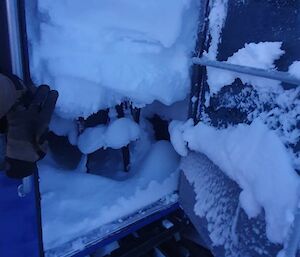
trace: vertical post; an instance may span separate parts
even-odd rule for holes
[[[18,0],[6,0],[6,4],[7,22],[8,30],[9,44],[11,60],[11,65],[12,73],[23,79],[24,76],[23,71],[22,50],[21,46],[20,35],[19,13],[18,6]]]
[[[7,238],[3,239],[6,245],[3,245],[6,255],[11,257],[24,256],[40,257],[44,256],[42,236],[40,203],[39,180],[38,172],[32,176],[25,178],[19,188],[17,186],[18,181],[9,179],[1,174],[0,181],[2,194],[1,202],[3,217],[1,224],[3,232]],[[26,42],[25,2],[22,0],[5,0],[0,3],[0,15],[6,18],[1,21],[6,28],[1,29],[2,34],[0,38],[3,44],[6,48],[9,55],[1,65],[3,70],[14,74],[27,82],[30,76],[28,67],[25,67],[25,63],[28,63],[27,40]],[[23,198],[19,198],[17,193]]]

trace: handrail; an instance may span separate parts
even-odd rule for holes
[[[197,57],[193,57],[195,58],[192,58],[193,63],[198,65],[212,67],[219,69],[226,70],[234,72],[241,73],[254,76],[261,77],[269,79],[276,80],[299,86],[300,84],[300,79],[297,78],[293,76],[286,72],[284,72],[273,70],[267,70],[251,67],[233,64],[230,63],[217,61],[208,59],[207,57],[203,57],[199,58]]]

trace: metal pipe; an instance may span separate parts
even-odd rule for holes
[[[191,59],[195,65],[196,64],[204,66],[213,67],[219,69],[226,70],[239,73],[260,77],[269,79],[276,80],[290,84],[296,85],[300,86],[300,79],[298,79],[285,72],[270,70],[266,70],[257,68],[238,65],[229,63],[210,60],[206,57],[203,57],[199,58],[195,57]]]
[[[22,79],[24,79],[24,73],[22,56],[22,52],[20,32],[19,9],[18,0],[6,0],[5,2],[6,4],[7,18],[9,42],[11,61],[12,69],[12,73]],[[32,183],[32,175],[23,179],[21,184],[18,188],[18,193],[20,197],[24,197],[31,191]]]
[[[6,0],[7,20],[8,26],[9,42],[11,59],[12,69],[12,73],[18,76],[19,78],[24,79],[23,67],[22,56],[22,50],[21,45],[19,20],[18,1],[16,0]]]

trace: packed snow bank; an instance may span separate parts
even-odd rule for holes
[[[253,121],[251,125],[240,124],[240,125],[221,130],[200,123],[193,127],[188,122],[186,126],[182,123],[178,123],[179,130],[184,129],[182,133],[177,133],[174,127],[170,130],[176,132],[173,137],[171,135],[172,142],[176,149],[180,149],[179,153],[182,153],[182,145],[187,144],[191,150],[197,151],[205,154],[217,165],[232,179],[238,183],[242,190],[240,197],[240,204],[247,214],[249,218],[255,217],[264,209],[267,223],[266,230],[267,235],[270,241],[278,243],[282,243],[286,235],[290,224],[293,222],[294,212],[298,199],[298,193],[299,179],[293,168],[291,160],[284,146],[274,131],[269,130],[259,119]]]
[[[159,141],[152,146],[146,158],[133,168],[130,173],[133,175],[126,180],[120,181],[113,180],[108,178],[74,171],[61,170],[45,160],[39,163],[41,182],[42,214],[44,245],[46,250],[54,248],[74,239],[85,235],[92,230],[110,222],[117,220],[138,210],[176,191],[178,187],[178,174],[179,158],[169,142],[163,141]]]
[[[114,0],[99,1],[95,0],[83,1],[79,0],[69,1],[38,0],[36,8],[30,8],[33,3],[28,3],[28,27],[30,46],[30,55],[31,73],[36,83],[47,83],[60,92],[57,107],[57,112],[66,118],[85,117],[101,109],[113,106],[123,100],[129,98],[137,105],[147,104],[153,101],[158,100],[168,105],[176,101],[184,99],[189,89],[189,57],[194,48],[196,38],[198,13],[197,0],[168,0],[164,1]]]
[[[91,153],[101,148],[105,148],[109,147],[115,149],[119,149],[127,145],[132,141],[138,140],[140,133],[140,129],[138,124],[131,120],[127,118],[121,118],[114,121],[107,126],[103,125],[96,126],[98,127],[88,128],[79,136],[78,143],[78,147],[82,153],[86,154]]]
[[[240,49],[230,57],[228,59],[225,63],[228,63],[250,67],[260,68],[267,70],[271,69],[275,69],[274,61],[280,58],[285,52],[281,50],[282,42],[261,42],[259,43],[253,43],[245,44],[244,48]],[[211,94],[216,93],[220,90],[223,86],[232,84],[236,78],[240,78],[244,84],[249,84],[253,86],[260,91],[272,91],[277,89],[280,85],[280,81],[271,80],[253,76],[246,75],[238,73],[220,70],[215,68],[207,67],[208,80],[207,80],[210,87]]]

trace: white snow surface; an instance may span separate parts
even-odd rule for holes
[[[139,125],[130,119],[126,118],[120,118],[112,122],[107,126],[103,125],[99,125],[95,127],[88,128],[79,136],[78,141],[78,147],[82,153],[87,154],[91,153],[101,148],[105,148],[109,147],[115,149],[119,149],[127,145],[132,141],[134,141],[138,139],[140,135],[140,129]]]
[[[245,44],[244,48],[240,49],[230,57],[224,62],[243,66],[259,68],[267,70],[271,70],[275,69],[274,61],[280,58],[285,52],[281,50],[282,42],[262,42],[258,43],[253,43]],[[211,94],[214,94],[220,91],[223,86],[232,84],[236,78],[240,78],[244,84],[249,84],[254,86],[258,91],[267,92],[276,90],[281,89],[279,81],[272,80],[238,73],[227,71],[222,71],[222,70],[210,67],[207,67],[208,80],[207,80],[210,87]]]
[[[183,138],[183,134],[185,131],[187,129],[193,126],[194,123],[192,119],[190,119],[186,122],[178,121],[179,120],[174,120],[170,123],[168,128],[170,136],[170,139],[174,148],[178,154],[179,154],[182,156],[187,156],[188,152],[187,143]]]
[[[221,38],[221,33],[225,23],[227,15],[228,5],[228,0],[216,0],[211,2],[211,8],[209,16],[209,31],[211,38],[211,40],[207,55],[210,59],[214,59],[214,61],[217,57],[218,52],[218,48]]]
[[[228,177],[237,182],[242,190],[239,198],[241,206],[245,211],[249,218],[256,217],[263,209],[265,213],[266,223],[266,230],[267,236],[271,242],[282,243],[288,231],[289,226],[293,222],[294,212],[298,200],[299,192],[299,179],[293,167],[291,159],[287,152],[285,147],[273,130],[269,130],[259,119],[255,119],[250,125],[243,124],[225,129],[220,130],[201,123],[195,126],[191,126],[190,121],[185,124],[177,122],[180,131],[184,127],[184,131],[180,134],[173,127],[169,132],[176,131],[172,138],[172,143],[180,155],[186,151],[181,149],[183,144],[188,144],[189,149],[203,153],[222,169]]]
[[[293,76],[299,79],[300,79],[300,61],[294,61],[289,67],[289,68],[288,72]]]
[[[55,248],[67,242],[85,235],[93,230],[103,225],[119,219],[151,204],[164,197],[174,193],[178,187],[178,175],[179,157],[173,149],[170,143],[166,141],[159,141],[153,145],[144,159],[130,171],[131,176],[125,180],[115,180],[105,177],[82,173],[77,170],[71,171],[61,170],[46,160],[39,163],[41,182],[42,215],[44,244],[46,250]],[[79,164],[78,170],[82,169]]]
[[[49,127],[52,132],[59,136],[67,136],[69,141],[72,145],[76,145],[78,140],[78,128],[76,122],[73,120],[68,119],[64,119],[54,114],[52,117]]]
[[[101,1],[93,0],[84,1],[78,0],[37,0],[37,13],[32,13],[33,8],[28,8],[28,27],[30,46],[30,57],[31,73],[36,83],[47,83],[60,92],[57,107],[57,113],[66,118],[86,117],[100,109],[112,106],[128,98],[138,105],[148,104],[156,100],[168,105],[176,101],[184,99],[189,89],[189,57],[194,48],[196,37],[198,12],[197,5],[199,0],[173,0],[157,1],[121,0],[105,0]]]

